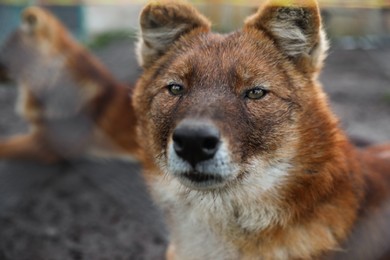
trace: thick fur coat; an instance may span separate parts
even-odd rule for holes
[[[389,256],[390,226],[388,222],[390,214],[390,145],[359,150],[352,145],[338,124],[338,120],[330,110],[327,98],[317,79],[328,47],[322,27],[318,6],[314,0],[270,1],[262,5],[257,13],[247,19],[241,30],[224,35],[211,32],[209,21],[185,1],[152,1],[145,7],[140,16],[141,32],[137,50],[140,65],[145,69],[136,86],[133,101],[138,119],[138,140],[145,154],[143,160],[145,176],[155,200],[164,211],[171,234],[171,245],[167,253],[168,259],[305,259],[331,258],[352,259],[384,259]]]

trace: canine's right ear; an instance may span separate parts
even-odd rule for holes
[[[137,46],[138,63],[145,68],[149,67],[154,62],[163,54],[167,51],[170,46],[181,36],[190,32],[196,29],[200,31],[210,31],[210,22],[194,8],[187,3],[180,1],[157,0],[147,5],[143,10],[140,17],[141,34]]]

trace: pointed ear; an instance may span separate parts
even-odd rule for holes
[[[145,68],[150,66],[155,61],[180,37],[197,29],[200,31],[210,31],[210,22],[194,8],[185,2],[177,1],[158,0],[147,5],[143,10],[140,17],[141,34],[137,46],[138,63]]]
[[[245,23],[245,27],[250,27],[264,31],[271,36],[281,51],[296,62],[302,65],[302,62],[308,66],[306,69],[317,71],[321,68],[324,59],[328,48],[328,44],[326,40],[325,34],[322,29],[319,9],[315,0],[271,0],[261,6],[256,14],[248,18]]]

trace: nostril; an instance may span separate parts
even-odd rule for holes
[[[173,140],[174,149],[176,152],[180,152],[184,149],[184,145],[182,140],[179,136],[174,134],[172,138]]]
[[[213,136],[211,137],[206,137],[204,140],[203,145],[203,149],[207,152],[214,152],[217,147],[220,139]]]

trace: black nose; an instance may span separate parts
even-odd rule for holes
[[[199,162],[213,158],[219,147],[220,141],[220,134],[217,128],[211,124],[203,122],[195,121],[184,121],[177,126],[173,133],[173,146],[176,153],[180,157],[188,162],[194,167]]]

